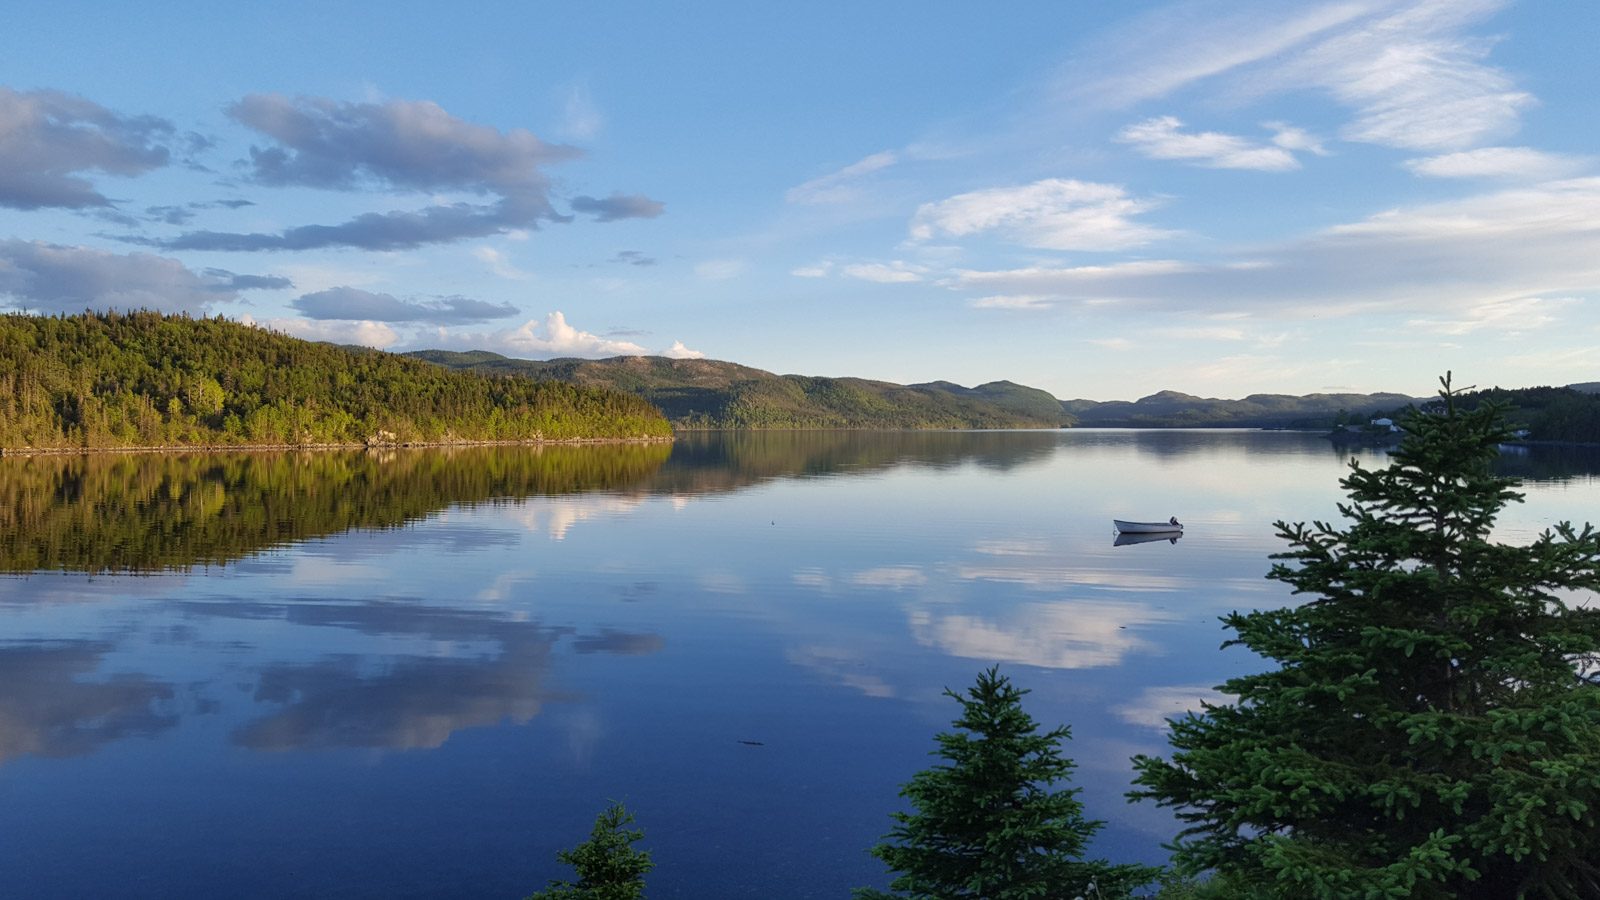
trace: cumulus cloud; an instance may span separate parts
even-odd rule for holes
[[[516,328],[492,333],[452,333],[442,329],[428,338],[436,346],[465,349],[486,349],[519,358],[545,359],[571,357],[592,358],[657,355],[679,358],[703,358],[704,354],[690,349],[677,342],[669,349],[655,353],[633,342],[608,339],[570,325],[561,311],[551,312],[544,320],[531,320]]]
[[[672,346],[657,355],[677,359],[706,359],[706,353],[687,348],[681,341],[674,341]]]
[[[664,212],[664,203],[649,198],[642,194],[624,194],[620,192],[613,192],[609,197],[599,199],[587,196],[574,197],[570,205],[575,212],[594,216],[594,220],[600,222],[608,222],[631,218],[655,218]]]
[[[787,202],[803,205],[819,205],[843,203],[855,199],[857,195],[857,184],[862,177],[889,167],[900,161],[897,153],[885,151],[868,156],[849,166],[789,189],[786,193]]]
[[[1581,168],[1584,161],[1567,155],[1547,153],[1525,147],[1486,147],[1472,150],[1409,160],[1404,165],[1419,176],[1446,178],[1496,178],[1542,180],[1564,176]]]
[[[436,298],[427,302],[402,301],[389,294],[370,292],[347,286],[342,286],[300,296],[290,304],[310,320],[366,320],[397,323],[467,324],[515,315],[519,310],[508,304],[495,304],[458,296]]]
[[[111,203],[80,173],[92,171],[131,177],[169,164],[170,152],[162,142],[172,137],[173,125],[153,116],[120,116],[89,100],[53,90],[17,91],[0,85],[0,206],[24,210],[52,207],[72,208],[107,207]]]
[[[911,237],[918,242],[940,237],[956,238],[990,232],[1029,247],[1063,250],[1109,251],[1141,246],[1171,233],[1134,222],[1131,217],[1155,208],[1156,202],[1132,197],[1121,186],[1065,179],[1048,179],[1023,186],[987,189],[957,195],[946,200],[920,206],[911,224]]]
[[[324,341],[339,344],[354,344],[382,349],[400,342],[400,335],[384,323],[373,321],[316,321],[299,318],[270,318],[258,320],[247,314],[239,318],[244,324],[261,327],[311,341]]]
[[[571,221],[552,207],[543,167],[581,156],[581,149],[544,142],[523,128],[506,131],[465,121],[429,101],[390,100],[380,103],[347,103],[324,98],[257,93],[228,106],[228,116],[272,141],[250,149],[249,178],[260,185],[352,191],[361,190],[468,193],[491,199],[485,203],[439,202],[419,210],[361,214],[341,224],[296,226],[277,233],[189,232],[167,241],[132,240],[171,249],[219,251],[301,250],[340,246],[379,251],[398,250],[538,228],[540,223]],[[647,198],[615,196],[598,202],[597,217],[647,214]]]
[[[1600,181],[1593,176],[1501,191],[1449,202],[1397,209],[1272,246],[1250,248],[1247,258],[1232,262],[1191,263],[1177,260],[1151,260],[1096,267],[1035,267],[996,271],[958,271],[949,282],[951,287],[978,292],[1041,295],[1060,301],[1085,301],[1193,311],[1252,310],[1294,314],[1340,315],[1366,310],[1413,314],[1448,312],[1452,321],[1474,321],[1494,304],[1540,296],[1581,294],[1600,288]]]
[[[1200,165],[1216,168],[1248,169],[1277,172],[1297,169],[1301,166],[1295,156],[1282,146],[1267,146],[1253,143],[1241,137],[1216,132],[1182,133],[1183,122],[1171,115],[1152,118],[1126,127],[1116,137],[1117,141],[1132,144],[1137,151],[1150,158],[1193,161]],[[1291,141],[1301,140],[1297,135]]]
[[[277,276],[237,275],[222,269],[190,270],[179,261],[146,253],[119,254],[104,250],[16,239],[0,241],[0,294],[10,298],[13,306],[51,313],[74,313],[89,309],[147,309],[165,312],[207,313],[215,304],[236,301],[240,290],[286,288],[292,286],[288,279]]]

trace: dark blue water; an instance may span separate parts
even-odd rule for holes
[[[1088,814],[1108,821],[1093,850],[1113,860],[1159,862],[1174,829],[1166,812],[1124,802],[1131,754],[1163,752],[1163,718],[1193,707],[1218,681],[1258,664],[1245,650],[1219,651],[1223,612],[1290,602],[1283,586],[1262,579],[1277,542],[1270,522],[1334,517],[1345,456],[1319,437],[1293,433],[1069,431],[995,434],[697,436],[681,440],[668,458],[557,465],[562,477],[506,478],[483,490],[447,486],[452,465],[510,470],[532,462],[478,454],[384,461],[318,499],[318,481],[292,489],[329,515],[367,501],[346,494],[406,465],[435,472],[433,505],[375,514],[344,531],[268,522],[257,534],[220,511],[240,481],[164,473],[137,503],[104,499],[134,476],[77,469],[31,493],[20,460],[0,460],[12,531],[52,531],[24,552],[43,570],[0,577],[0,895],[20,897],[522,897],[561,876],[554,852],[582,840],[608,798],[627,801],[659,866],[649,877],[650,897],[838,897],[887,877],[864,851],[889,827],[899,784],[921,767],[956,707],[940,694],[993,664],[1031,692],[1025,705],[1045,727],[1067,722]],[[1583,519],[1600,506],[1593,458],[1533,447],[1505,464],[1533,479],[1500,528],[1516,543],[1558,519]],[[1172,514],[1189,526],[1182,540],[1113,547],[1111,518],[1165,519]],[[166,526],[175,540],[94,565],[96,543]]]

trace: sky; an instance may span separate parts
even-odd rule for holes
[[[231,318],[303,337],[393,349],[486,349],[521,358],[647,354],[728,360],[783,374],[854,376],[897,382],[1013,380],[1067,399],[1133,399],[1166,389],[1213,397],[1341,391],[1431,394],[1447,369],[1459,385],[1515,387],[1600,380],[1600,4],[1499,0],[1194,0],[1118,3],[477,3],[106,4],[67,1],[13,5],[0,51],[0,310],[48,314],[139,308]]]

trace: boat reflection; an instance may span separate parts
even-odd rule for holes
[[[1121,532],[1116,535],[1112,546],[1120,546],[1165,541],[1175,545],[1183,535],[1182,531],[1172,531],[1168,532],[1137,533]]]

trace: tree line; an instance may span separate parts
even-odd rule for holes
[[[1600,898],[1600,651],[1600,533],[1561,522],[1524,547],[1489,540],[1498,512],[1519,498],[1514,481],[1489,473],[1499,444],[1512,438],[1499,402],[1461,403],[1446,377],[1440,403],[1405,417],[1407,436],[1385,469],[1367,470],[1352,460],[1340,527],[1324,522],[1275,525],[1287,545],[1267,575],[1310,598],[1296,606],[1224,616],[1238,643],[1278,666],[1224,682],[1219,690],[1233,699],[1171,721],[1169,757],[1136,756],[1133,799],[1171,807],[1184,827],[1171,844],[1171,870],[1083,858],[1100,822],[1087,820],[1069,784],[1073,763],[1062,754],[1065,726],[1042,733],[1020,704],[1025,692],[991,668],[966,692],[945,691],[962,708],[953,731],[937,735],[938,764],[913,776],[900,790],[913,811],[892,814],[893,827],[870,852],[892,872],[888,891],[859,888],[856,900],[1105,900],[1135,896],[1261,900],[1503,900],[1507,898]],[[529,900],[642,898],[653,859],[632,845],[643,837],[631,814],[615,804],[597,819],[589,840],[558,858],[574,867],[578,880],[556,880]]]
[[[648,402],[621,392],[562,383],[449,371],[398,354],[302,340],[218,317],[198,318],[145,311],[50,316],[0,315],[0,448],[88,448],[336,444],[651,438],[671,436],[666,420]]]

